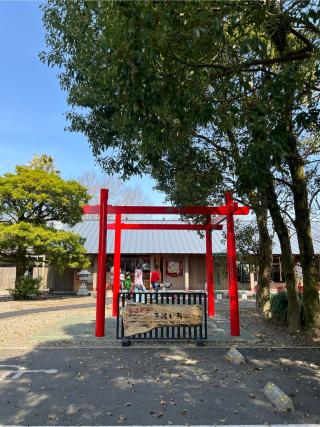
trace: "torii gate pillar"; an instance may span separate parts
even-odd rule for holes
[[[235,238],[234,227],[234,210],[236,206],[234,202],[232,192],[226,192],[225,198],[228,211],[227,216],[227,255],[228,277],[229,296],[230,312],[230,330],[231,336],[240,336],[239,308],[238,300],[237,277],[236,252]]]
[[[99,224],[99,241],[98,254],[97,277],[97,284],[96,307],[96,329],[95,333],[96,337],[103,337],[105,334],[105,310],[106,288],[106,250],[107,228],[108,194],[108,189],[101,189],[100,192]]]
[[[208,317],[214,317],[214,277],[213,264],[212,241],[212,230],[207,228],[206,233],[206,270],[207,286],[208,308]],[[211,223],[211,216],[207,216],[207,223]]]

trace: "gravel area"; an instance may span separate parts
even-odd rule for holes
[[[54,327],[59,321],[67,320],[70,315],[86,315],[91,313],[94,317],[95,309],[95,300],[91,297],[69,297],[52,298],[39,300],[21,301],[10,301],[0,302],[0,347],[21,346],[34,346],[30,339],[35,335],[40,334],[49,329]]]

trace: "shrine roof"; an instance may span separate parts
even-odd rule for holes
[[[197,231],[181,230],[123,230],[121,241],[121,253],[126,254],[205,254],[206,250],[205,239],[201,237]],[[99,225],[98,216],[92,215],[83,218],[85,220],[77,225],[72,229],[86,239],[85,245],[86,249],[89,254],[98,254],[98,241]],[[215,230],[212,232],[213,254],[222,254],[226,253],[226,248],[223,236],[224,230]],[[315,253],[320,255],[320,222],[312,222],[312,229]],[[135,220],[129,219],[123,221],[127,223],[150,223],[182,224],[182,221],[178,220],[157,219],[155,220],[151,219]],[[114,248],[114,230],[108,230],[107,235],[107,254],[113,254]],[[273,236],[273,255],[281,255],[281,250],[279,242],[270,225],[270,231]],[[299,249],[296,234],[292,233],[291,240],[292,250],[294,254],[299,254]],[[246,223],[253,221],[243,221]]]

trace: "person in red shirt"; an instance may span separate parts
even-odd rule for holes
[[[150,276],[150,280],[152,287],[152,289],[156,292],[157,292],[160,286],[160,281],[161,279],[158,265],[155,265],[154,268],[154,270],[152,270]]]

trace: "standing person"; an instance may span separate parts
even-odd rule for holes
[[[151,285],[153,290],[156,292],[159,290],[161,278],[160,274],[159,267],[158,265],[155,265],[153,270],[151,271],[150,278]]]
[[[132,287],[131,281],[131,277],[130,272],[127,272],[126,275],[124,282],[123,281],[124,289],[128,292],[130,292],[131,290],[131,285]],[[133,292],[133,290],[131,291]]]
[[[114,267],[113,265],[110,269],[110,274],[111,284],[113,288],[114,280]]]
[[[124,290],[124,287],[125,275],[121,269],[120,272],[120,281],[121,289]]]
[[[138,264],[135,270],[134,285],[134,292],[146,292],[146,289],[143,283],[143,278],[142,265],[140,264]],[[141,302],[144,302],[144,298],[145,297],[141,298]],[[136,302],[140,301],[139,300],[139,298],[137,299],[136,297]]]

